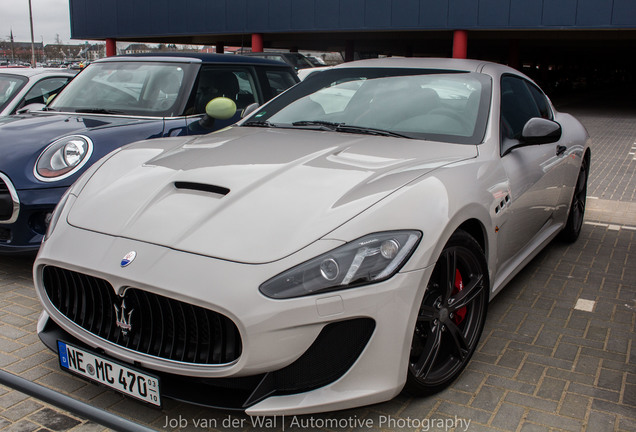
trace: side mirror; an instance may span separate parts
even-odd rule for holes
[[[36,111],[40,111],[44,109],[46,105],[45,104],[37,103],[32,103],[21,108],[16,111],[16,114],[24,114],[30,112]]]
[[[258,109],[260,105],[257,103],[252,103],[245,108],[241,116],[243,118],[247,117],[253,113]]]
[[[215,120],[224,120],[231,119],[236,114],[237,108],[235,102],[231,99],[224,97],[217,97],[208,102],[205,108],[206,115],[198,122],[200,126],[206,129],[212,129],[214,126]]]
[[[213,119],[226,120],[232,118],[235,114],[237,110],[236,105],[234,101],[228,98],[224,97],[218,97],[211,100],[208,103],[205,108],[206,114]]]
[[[522,132],[522,140],[524,144],[543,144],[556,142],[560,139],[562,132],[562,128],[557,122],[542,118],[535,117],[528,120],[524,126]]]

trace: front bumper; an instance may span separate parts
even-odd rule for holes
[[[236,410],[245,410],[272,396],[290,395],[308,392],[329,384],[342,377],[357,359],[367,344],[374,330],[375,324],[370,318],[360,318],[327,324],[310,347],[297,361],[284,368],[270,372],[247,377],[231,378],[205,378],[185,377],[167,373],[152,373],[160,377],[162,396],[190,403],[217,408]],[[58,351],[57,341],[63,341],[86,348],[88,347],[67,333],[43,312],[38,323],[38,334],[43,343],[54,352]]]
[[[221,406],[212,394],[225,396],[234,401],[228,408],[244,409],[252,415],[291,415],[341,409],[385,401],[397,395],[405,382],[412,334],[419,304],[432,267],[397,275],[382,283],[320,295],[287,300],[272,300],[259,293],[258,285],[281,271],[333,247],[335,242],[317,242],[294,256],[275,263],[260,265],[248,265],[223,261],[139,242],[92,233],[61,223],[42,247],[34,266],[36,289],[47,311],[39,328],[43,341],[52,327],[64,330],[63,338],[72,337],[90,349],[161,375],[163,382],[174,382],[180,385],[166,387],[165,396],[205,405]],[[108,280],[116,291],[124,287],[133,287],[206,308],[227,316],[235,323],[240,333],[243,345],[241,356],[232,364],[214,365],[186,364],[141,354],[118,346],[87,332],[60,313],[48,299],[42,285],[43,268],[48,265],[56,266]],[[137,259],[124,269],[120,265],[121,258],[131,251],[137,251]],[[194,392],[178,390],[196,383],[209,391]]]
[[[5,253],[15,254],[36,252],[39,248],[46,231],[47,220],[67,188],[67,187],[26,190],[14,190],[7,176],[3,176],[2,183],[8,185],[6,195],[0,198],[15,204],[11,216],[4,218],[0,218],[0,254]]]

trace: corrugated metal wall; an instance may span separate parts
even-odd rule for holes
[[[526,29],[636,29],[636,0],[70,0],[72,38],[91,39],[136,37],[166,35],[207,35],[263,32],[268,33],[331,31],[416,30],[491,29],[495,30]]]

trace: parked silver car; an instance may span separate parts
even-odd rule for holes
[[[590,157],[589,134],[573,116],[556,111],[544,93],[526,76],[506,66],[474,60],[394,58],[347,63],[311,76],[255,111],[236,126],[207,136],[158,139],[132,144],[96,162],[70,189],[55,213],[34,268],[36,290],[45,308],[37,328],[44,343],[57,352],[63,369],[156,406],[166,396],[208,405],[243,409],[254,415],[298,414],[341,409],[386,401],[404,390],[421,396],[443,389],[461,374],[475,350],[485,322],[488,303],[539,251],[560,234],[566,241],[575,241],[582,228]]]
[[[56,94],[77,74],[77,70],[51,68],[0,68],[0,117],[15,114],[20,109],[31,104],[45,104],[50,97]]]

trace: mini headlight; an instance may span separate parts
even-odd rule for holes
[[[78,135],[61,138],[55,141],[46,148],[40,155],[35,165],[34,174],[37,179],[47,182],[56,181],[69,177],[78,171],[89,159],[92,153],[93,148],[93,144],[89,137]]]
[[[420,231],[393,231],[372,234],[346,244],[284,272],[262,284],[259,290],[266,296],[278,299],[286,299],[353,287],[382,281],[392,277],[406,261],[418,243],[421,236]]]

